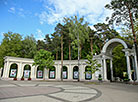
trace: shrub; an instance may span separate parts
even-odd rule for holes
[[[22,76],[21,80],[24,80],[24,77]]]
[[[98,79],[100,81],[102,81],[102,76],[103,75],[99,74]]]
[[[13,80],[17,80],[16,76]]]

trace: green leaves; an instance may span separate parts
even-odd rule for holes
[[[138,0],[112,0],[109,5],[108,3],[105,7],[106,8],[112,10],[113,10],[113,11],[112,15],[110,19],[108,19],[110,25],[111,24],[115,23],[117,25],[123,24],[128,26],[129,28],[130,26],[129,11],[129,9],[132,14],[133,18],[133,20],[137,18],[138,7],[137,3],[138,5]]]
[[[101,66],[102,65],[98,63],[98,61],[93,59],[93,56],[91,52],[88,56],[87,54],[87,60],[89,61],[86,61],[87,66],[87,70],[92,72],[92,74],[99,70],[101,69],[99,69]]]
[[[22,42],[22,54],[21,52],[22,56],[22,57],[29,58],[34,58],[34,56],[37,50],[36,47],[36,41],[34,37],[33,36],[33,35],[29,36],[26,36],[24,40]]]
[[[20,34],[16,33],[8,32],[9,33],[4,33],[4,38],[0,46],[0,67],[3,67],[4,60],[2,59],[6,56],[10,56],[19,57],[21,56],[21,48],[22,50],[21,44],[21,40],[22,38]]]
[[[77,48],[75,47],[79,44],[78,43],[77,37],[79,36],[79,43],[80,45],[84,44],[86,40],[89,40],[88,29],[88,23],[86,22],[84,22],[84,18],[83,17],[79,19],[78,20],[77,16],[76,16],[69,18],[65,18],[65,22],[68,26],[69,31],[69,35],[72,40],[72,44],[73,48]]]
[[[52,68],[50,67],[54,65],[54,60],[53,62],[54,56],[53,58],[52,53],[43,49],[41,49],[38,51],[37,52],[34,58],[34,62],[33,65],[37,66],[37,65],[41,68]]]

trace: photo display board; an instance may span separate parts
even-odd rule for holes
[[[67,71],[63,71],[63,79],[67,79]]]
[[[16,74],[17,70],[15,69],[11,69],[10,77],[16,77]]]
[[[29,78],[30,72],[30,70],[24,70],[24,76],[25,78]]]
[[[74,71],[74,79],[78,79],[78,71]]]
[[[87,71],[86,74],[86,79],[91,79],[92,77],[91,71]]]
[[[50,71],[50,78],[55,78],[55,71]]]
[[[38,78],[43,78],[43,71],[42,70],[38,70],[37,74]]]

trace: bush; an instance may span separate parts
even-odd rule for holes
[[[17,80],[16,76],[13,80]]]
[[[124,82],[127,82],[131,80],[128,78],[128,74],[126,74],[124,78]]]
[[[30,76],[28,79],[29,80],[31,80]]]
[[[101,74],[99,74],[98,79],[100,81],[102,81],[102,77]]]
[[[22,76],[21,80],[24,80],[24,77]]]

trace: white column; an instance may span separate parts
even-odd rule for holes
[[[43,72],[44,76],[43,74],[43,79],[46,79],[47,70],[48,69],[44,68],[44,74]]]
[[[135,60],[135,66],[136,76],[136,80],[137,78],[136,82],[138,82],[138,64],[137,59],[135,54],[134,58]]]
[[[130,63],[130,59],[128,55],[126,55],[127,63],[127,69],[128,77],[130,80],[131,81],[132,81],[131,74],[131,70]]]
[[[7,66],[7,62],[4,62],[4,65],[3,74],[2,78],[6,78],[6,72]]]
[[[35,73],[35,66],[32,66],[31,64],[31,79],[34,80],[36,78]]]
[[[72,68],[71,64],[69,64],[68,73],[68,79],[71,80],[73,79],[73,75]]]
[[[17,69],[17,79],[20,79],[22,76],[21,77],[22,73],[22,62],[20,62]]]
[[[47,69],[44,71],[46,71],[45,80],[48,80],[49,78],[49,69],[45,68]]]
[[[21,78],[22,78],[24,70],[24,67],[22,63],[21,70]]]
[[[38,66],[34,66],[34,78],[37,79],[37,70]]]
[[[107,81],[107,70],[106,59],[103,59],[103,63],[104,71],[104,80]]]
[[[110,59],[110,64],[111,76],[111,80],[114,81],[113,76],[113,68],[112,59]]]
[[[56,80],[60,80],[61,78],[60,79],[61,73],[61,66],[62,65],[58,64],[56,70]]]
[[[5,75],[6,73],[5,78],[9,78],[10,68],[9,61],[7,61],[6,67],[6,71]]]
[[[85,68],[81,63],[79,67],[80,67],[79,70],[80,74],[79,78],[80,76],[80,81],[84,81],[85,79],[85,72],[84,74],[85,70]]]

